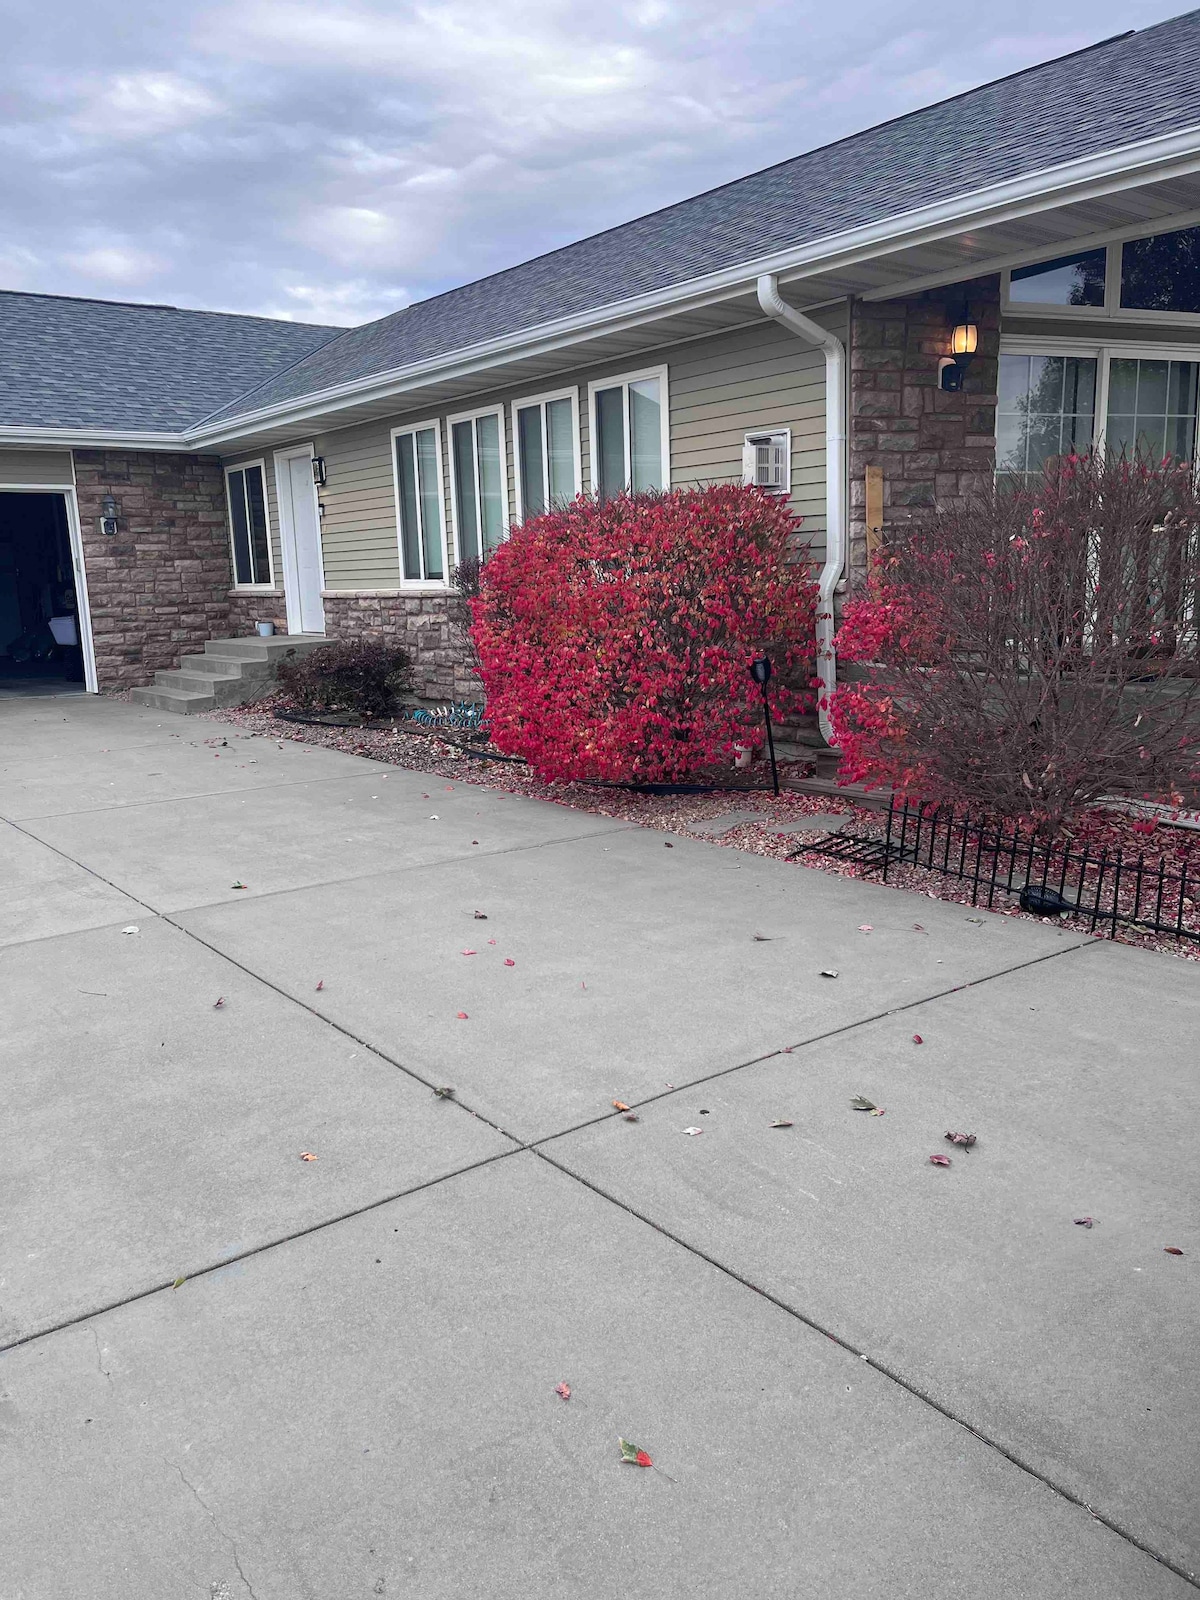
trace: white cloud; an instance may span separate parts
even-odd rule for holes
[[[147,72],[118,75],[96,85],[75,116],[75,125],[96,136],[135,139],[155,136],[181,129],[220,113],[224,106],[206,88],[175,73]]]
[[[411,295],[403,288],[384,289],[371,280],[357,279],[334,285],[289,285],[284,287],[285,300],[261,310],[260,315],[279,317],[285,320],[344,326],[352,326],[390,314],[411,302]]]
[[[62,256],[63,261],[77,273],[105,284],[128,286],[138,285],[161,274],[167,264],[164,260],[151,252],[128,246],[108,245]]]

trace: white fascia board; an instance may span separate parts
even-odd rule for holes
[[[25,427],[0,425],[0,448],[96,448],[183,452],[194,453],[196,448],[186,433],[146,432],[123,432],[111,430]]]

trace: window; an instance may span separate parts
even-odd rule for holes
[[[1120,304],[1123,309],[1200,313],[1200,228],[1190,228],[1127,242],[1123,247],[1120,282]]]
[[[1093,440],[1097,358],[1056,355],[1000,355],[997,425],[997,472],[1006,475],[1037,476],[1050,458],[1090,449]]]
[[[449,419],[452,461],[452,494],[458,561],[477,560],[490,554],[504,538],[507,527],[507,474],[504,450],[503,413],[499,409],[473,416]]]
[[[1010,269],[1004,276],[1004,303],[1009,312],[1036,314],[1038,309],[1053,308],[1072,314],[1152,320],[1170,320],[1200,315],[1200,227],[1188,227],[1108,245]]]
[[[1045,305],[1103,307],[1105,300],[1106,268],[1106,249],[1100,249],[1011,270],[1008,299],[1013,303],[1031,303]]]
[[[1094,347],[1088,354],[1003,352],[1000,357],[997,426],[997,473],[1001,476],[1037,477],[1047,462],[1058,456],[1088,450],[1101,444],[1114,454],[1143,452],[1157,459],[1167,456],[1182,460],[1196,459],[1200,350],[1146,354],[1117,346]]]
[[[666,488],[669,482],[669,449],[667,419],[667,373],[665,367],[652,373],[637,374],[590,385],[593,488],[602,499],[630,489],[634,492]]]
[[[513,407],[513,426],[519,514],[523,517],[533,516],[572,499],[580,490],[580,458],[576,390],[569,390],[516,403]]]
[[[393,430],[394,472],[402,579],[407,582],[445,582],[445,543],[443,530],[441,445],[439,423],[432,422],[405,429]]]
[[[261,461],[226,470],[226,478],[232,546],[234,581],[237,587],[274,587],[269,527],[265,495],[264,465]]]
[[[752,484],[784,496],[790,495],[791,486],[790,449],[791,430],[784,429],[771,432],[745,434],[743,453],[743,479],[746,484]]]

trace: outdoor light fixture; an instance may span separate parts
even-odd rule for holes
[[[327,481],[325,457],[315,455],[312,459],[312,471],[314,484],[319,487],[325,486]]]
[[[753,681],[761,687],[765,722],[772,772],[774,793],[778,795],[780,790],[776,755],[775,751],[767,687],[772,674],[772,665],[768,656],[764,654],[751,662],[749,669]]]
[[[118,530],[119,506],[110,491],[103,496],[100,505],[99,530],[102,535],[109,536],[114,536]]]
[[[939,361],[939,382],[942,390],[950,392],[961,391],[969,365],[978,349],[978,326],[969,319],[968,305],[964,302],[957,322],[952,329],[950,342],[952,355]]]

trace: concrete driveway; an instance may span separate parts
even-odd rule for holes
[[[1176,1600],[1199,1587],[1197,1328],[1200,973],[1189,964],[676,838],[559,807],[91,698],[0,704],[2,1146],[0,1150],[0,1595],[6,1600],[238,1600],[647,1596]],[[654,1469],[621,1464],[618,1435],[650,1453]],[[945,1144],[947,1129],[979,1135],[969,1153]],[[856,1094],[886,1108],[879,1118],[850,1108]]]

